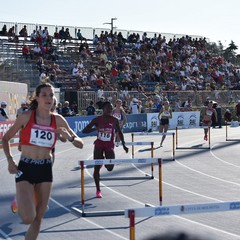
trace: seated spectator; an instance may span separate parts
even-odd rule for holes
[[[22,48],[22,54],[25,59],[28,60],[29,56],[32,60],[33,59],[33,55],[30,50],[28,45],[24,44]]]
[[[8,36],[11,37],[15,37],[15,27],[13,26],[9,29],[8,34]]]
[[[27,37],[28,36],[27,29],[26,25],[24,25],[24,26],[20,31],[19,33],[20,37]]]
[[[38,69],[40,74],[44,71],[46,67],[45,66],[44,59],[41,57],[40,56],[36,64],[37,65],[37,69]]]
[[[7,36],[8,33],[7,30],[6,24],[4,24],[1,31],[0,30],[0,35],[3,36]]]
[[[30,36],[30,41],[35,42],[36,42],[37,34],[36,30],[33,30],[33,31]]]
[[[59,31],[58,36],[61,40],[66,40],[66,36],[65,31],[63,26],[62,29]]]
[[[72,70],[72,76],[76,77],[79,76],[79,69],[76,63],[74,67]]]
[[[42,50],[40,46],[39,45],[35,45],[34,49],[33,47],[33,52],[35,56],[42,56]]]
[[[66,28],[65,33],[65,39],[69,39],[68,40],[72,39],[71,34],[70,36],[69,28]]]
[[[65,101],[62,108],[62,116],[67,117],[74,116],[74,114],[70,108],[69,106],[69,102],[67,101]]]
[[[77,36],[78,40],[82,40],[80,41],[85,40],[87,39],[83,37],[80,29],[78,29]]]

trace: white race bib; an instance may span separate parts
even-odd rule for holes
[[[105,130],[103,131],[100,130],[98,133],[98,139],[102,141],[111,141],[112,133],[112,131],[110,130],[103,129]]]
[[[34,128],[34,126],[31,130],[30,141],[31,144],[43,147],[52,147],[54,143],[55,139],[55,133],[53,129],[46,129]]]

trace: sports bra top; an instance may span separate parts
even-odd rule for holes
[[[55,145],[57,137],[56,130],[56,121],[55,117],[52,113],[51,116],[51,122],[50,126],[39,124],[36,123],[36,112],[35,110],[31,112],[31,115],[29,120],[26,126],[22,129],[21,134],[21,145],[27,145],[34,146],[47,147],[45,148],[53,149]]]

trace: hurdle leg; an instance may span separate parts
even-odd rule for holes
[[[158,159],[159,173],[159,197],[160,207],[162,204],[162,191],[163,193],[162,188],[162,159]]]
[[[151,158],[154,158],[154,149],[153,151],[154,144],[155,143],[151,142]],[[154,169],[154,165],[155,164],[151,163],[151,178],[154,179],[154,174],[153,173]]]
[[[133,210],[129,210],[130,225],[130,240],[135,240],[135,211]]]
[[[132,159],[134,159],[134,145],[132,145]],[[134,142],[134,133],[132,133],[132,142]]]
[[[85,202],[84,197],[85,199],[84,194],[85,194],[84,183],[84,162],[82,161],[80,162],[81,170],[81,203],[82,207],[81,205],[82,212],[82,216],[86,215],[84,213],[84,208]]]
[[[227,127],[228,129],[227,123],[226,121],[226,141],[228,141],[228,130]]]
[[[175,160],[175,135],[173,132],[172,136],[173,138],[172,139],[173,153],[173,160]]]
[[[178,147],[178,128],[176,126],[176,150]]]
[[[211,139],[210,141],[211,137],[211,129],[210,131],[211,128],[209,126],[208,130],[209,136],[208,141],[209,145],[209,149],[210,149],[210,145]]]

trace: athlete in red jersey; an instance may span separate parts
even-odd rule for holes
[[[120,140],[122,141],[122,144],[125,151],[128,152],[128,148],[125,146],[124,137],[120,127],[118,119],[112,116],[112,112],[113,108],[112,104],[109,102],[105,102],[103,105],[103,115],[95,118],[83,129],[82,133],[89,133],[97,130],[97,138],[94,143],[95,144],[94,151],[94,159],[114,159],[115,157],[114,146],[115,132],[118,132]],[[96,197],[101,199],[102,195],[100,188],[100,171],[101,165],[95,165],[93,174],[96,186]],[[114,167],[113,163],[105,166],[108,171],[112,171]]]
[[[69,126],[64,117],[56,113],[52,113],[51,109],[54,102],[54,89],[52,85],[46,83],[39,85],[36,89],[36,96],[30,105],[30,110],[22,113],[16,120],[14,124],[7,132],[2,139],[2,143],[5,154],[8,161],[8,169],[11,174],[15,174],[16,182],[16,196],[18,211],[18,213],[24,224],[29,224],[30,226],[25,236],[25,240],[36,240],[39,233],[41,222],[46,210],[52,186],[52,150],[54,147],[56,140],[56,135],[59,134],[64,138],[69,140],[75,147],[82,148],[83,146],[83,142],[81,138],[79,138]],[[14,159],[13,159],[9,142],[10,140],[22,128],[21,141],[21,156],[18,165]]]

